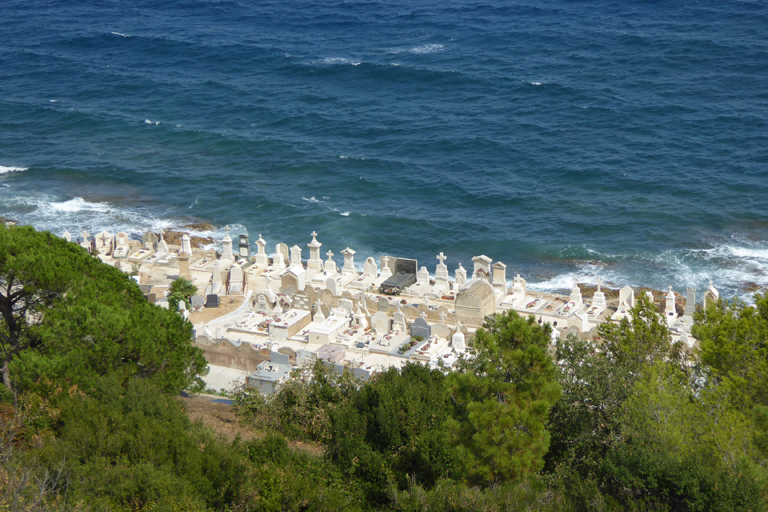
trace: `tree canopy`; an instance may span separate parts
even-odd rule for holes
[[[90,386],[97,376],[108,374],[119,381],[134,376],[153,379],[161,388],[178,391],[192,382],[207,367],[201,351],[191,345],[191,325],[175,313],[148,303],[135,282],[120,271],[102,263],[79,246],[45,232],[37,232],[31,227],[0,225],[0,342],[3,358],[3,380],[6,387],[19,386],[23,389],[62,383]]]

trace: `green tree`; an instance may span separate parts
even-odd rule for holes
[[[550,324],[538,325],[532,316],[525,319],[512,310],[487,319],[482,329],[478,330],[471,356],[463,361],[459,371],[448,376],[453,417],[448,422],[454,444],[461,454],[463,462],[463,475],[469,482],[487,484],[511,479],[540,470],[543,465],[543,458],[549,447],[550,436],[545,427],[550,408],[560,396],[560,388],[556,379],[556,370],[548,351],[551,334]]]
[[[0,311],[4,320],[0,323],[0,337],[4,358],[4,384],[10,388],[13,382],[25,389],[70,383],[92,388],[97,376],[109,374],[121,382],[133,376],[153,379],[163,390],[179,391],[205,371],[206,363],[201,351],[191,345],[191,325],[176,314],[148,303],[135,282],[118,270],[102,263],[75,244],[69,243],[46,232],[37,232],[29,227],[7,227],[0,225]]]
[[[196,294],[198,290],[192,281],[183,278],[179,278],[172,282],[169,288],[170,294],[168,298],[169,307],[172,311],[178,309],[178,304],[182,299],[189,310],[191,297]]]

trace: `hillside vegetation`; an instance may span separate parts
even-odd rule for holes
[[[230,440],[189,419],[178,396],[183,389],[195,391],[206,365],[199,350],[191,346],[191,326],[176,313],[149,304],[131,279],[87,254],[77,245],[27,227],[0,227],[0,339],[3,361],[0,391],[0,510],[258,511],[311,510],[475,511],[480,510],[765,510],[768,483],[768,396],[767,377],[768,296],[757,296],[755,306],[722,302],[697,315],[694,334],[702,343],[694,353],[672,343],[663,319],[653,305],[641,300],[629,320],[601,327],[599,344],[571,338],[560,342],[553,357],[549,352],[550,328],[512,312],[490,317],[474,341],[471,355],[452,373],[409,363],[402,370],[390,369],[365,384],[331,371],[321,362],[301,370],[271,398],[241,390],[235,398],[237,415],[254,436]],[[298,440],[317,449],[294,449]]]

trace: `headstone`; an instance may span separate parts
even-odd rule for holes
[[[216,294],[220,293],[222,285],[220,264],[218,259],[213,264],[212,276],[211,281],[211,290],[212,294]]]
[[[302,266],[302,251],[300,246],[294,245],[290,250],[290,266]]]
[[[378,275],[378,271],[376,263],[374,258],[368,257],[365,262],[363,269],[364,275],[376,277]]]
[[[458,331],[452,335],[452,345],[454,349],[458,352],[462,352],[466,350],[465,338],[463,333],[460,331]]]
[[[597,290],[593,296],[592,305],[604,308],[606,305],[605,294],[601,291],[601,287],[603,280],[598,277],[597,280]]]
[[[71,242],[71,234],[67,231],[69,230],[65,230],[63,234],[62,233],[62,238],[68,242]]]
[[[379,278],[386,279],[392,276],[392,271],[390,267],[390,258],[387,256],[383,256],[381,259],[381,264],[382,270]]]
[[[378,311],[387,313],[389,306],[389,302],[386,298],[382,297],[381,297],[378,302],[378,306],[377,307]]]
[[[207,295],[206,300],[205,307],[208,308],[218,308],[219,306],[219,296],[215,294],[211,294]]]
[[[675,302],[675,294],[672,290],[672,286],[669,286],[669,292],[666,296],[665,305],[665,311],[668,316],[676,315]]]
[[[492,265],[493,278],[493,282],[494,288],[498,289],[500,293],[506,296],[507,294],[506,267],[506,265],[499,261]]]
[[[431,335],[431,329],[425,319],[419,316],[411,325],[411,336],[420,336],[425,339]]]
[[[423,265],[420,270],[417,273],[417,283],[428,285],[430,280],[429,274],[427,268]]]
[[[149,246],[152,250],[156,249],[159,242],[158,236],[151,232],[146,232],[142,237],[142,243],[144,247]]]
[[[339,299],[338,303],[338,307],[345,310],[345,316],[352,317],[354,313],[354,305],[352,301],[348,299]]]
[[[341,253],[344,257],[344,265],[342,271],[344,273],[355,273],[357,272],[354,265],[354,257],[355,251],[347,247]]]
[[[239,257],[247,259],[250,257],[250,245],[248,239],[248,235],[244,233],[239,235]]]
[[[256,242],[257,248],[257,253],[255,256],[255,264],[259,266],[268,266],[269,262],[268,257],[265,250],[266,244],[260,233],[259,238]]]
[[[491,265],[492,259],[484,255],[473,257],[474,268],[473,273],[473,278],[481,277],[490,280],[491,274]]]
[[[182,241],[181,250],[180,252],[188,254],[192,254],[191,243],[189,235],[185,233],[182,237]]]
[[[620,290],[619,295],[619,305],[631,308],[635,307],[635,300],[634,289],[629,286],[625,286]]]
[[[285,246],[287,248],[286,244],[276,244],[276,252],[273,258],[272,266],[275,268],[280,270],[286,268],[286,258],[281,246]]]
[[[361,310],[359,304],[355,310],[354,319],[354,325],[360,328],[364,329],[368,327],[368,324],[366,316]]]
[[[436,280],[443,280],[447,281],[449,277],[449,273],[448,268],[443,262],[448,258],[441,252],[435,257],[440,261],[437,265],[435,274]]]
[[[578,286],[578,280],[575,276],[573,279],[573,287],[569,299],[569,301],[574,303],[576,308],[580,307],[582,304],[582,295],[579,287]]]
[[[386,313],[380,311],[374,314],[371,321],[372,327],[377,333],[382,334],[388,333],[390,330],[390,322],[389,318]]]
[[[466,268],[465,270],[460,262],[458,267],[455,272],[455,281],[458,286],[463,286],[467,281],[467,275]]]
[[[320,248],[322,244],[316,240],[317,234],[314,230],[311,234],[312,238],[311,242],[307,244],[310,250],[310,257],[307,263],[307,268],[311,270],[318,271],[322,271],[322,261],[320,255]]]
[[[286,243],[280,243],[276,245],[276,252],[282,255],[284,263],[287,265],[290,260],[290,250]]]
[[[229,233],[230,228],[226,225],[226,234],[222,241],[222,259],[234,260],[233,259],[232,244],[232,240]]]
[[[331,277],[328,277],[326,281],[326,289],[330,291],[333,295],[338,295],[337,288],[337,283],[335,279]]]
[[[192,306],[195,307],[199,307],[204,305],[206,300],[202,297],[198,295],[193,295],[190,300]]]
[[[305,269],[300,265],[292,265],[287,271],[281,275],[281,292],[287,295],[293,295],[300,291],[303,291],[305,286]]]
[[[163,237],[164,233],[163,230],[160,230],[160,240],[158,241],[156,255],[161,257],[169,253],[169,250],[166,242]]]
[[[244,281],[243,277],[243,272],[241,267],[237,265],[233,265],[229,275],[228,295],[239,295],[243,293],[243,287]]]
[[[336,264],[331,257],[334,255],[330,249],[327,253],[327,259],[324,264],[325,271],[328,275],[332,275],[336,273]]]
[[[400,304],[397,304],[397,308],[394,314],[393,325],[393,329],[402,331],[406,331],[406,321],[405,316],[401,309]]]
[[[695,289],[690,286],[687,290],[687,298],[684,313],[687,316],[692,316],[695,312],[695,308],[696,308],[695,304],[696,300],[695,295]]]
[[[91,247],[90,235],[88,232],[84,231],[80,234],[80,245],[90,251]]]
[[[95,250],[102,254],[110,254],[113,248],[114,236],[107,232],[103,231],[94,237]]]

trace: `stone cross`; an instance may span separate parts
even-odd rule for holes
[[[598,277],[596,281],[597,281],[597,292],[600,292],[601,290],[601,286],[603,283],[603,279],[599,277]]]
[[[328,259],[328,261],[332,261],[332,256],[334,255],[330,249],[327,253]]]
[[[440,252],[439,255],[437,255],[436,259],[440,260],[440,265],[444,265],[444,261],[448,258],[445,256],[444,256],[443,252]]]
[[[230,227],[231,226],[227,225],[225,227],[226,232],[226,236],[228,237],[230,236],[229,231],[230,231]]]

